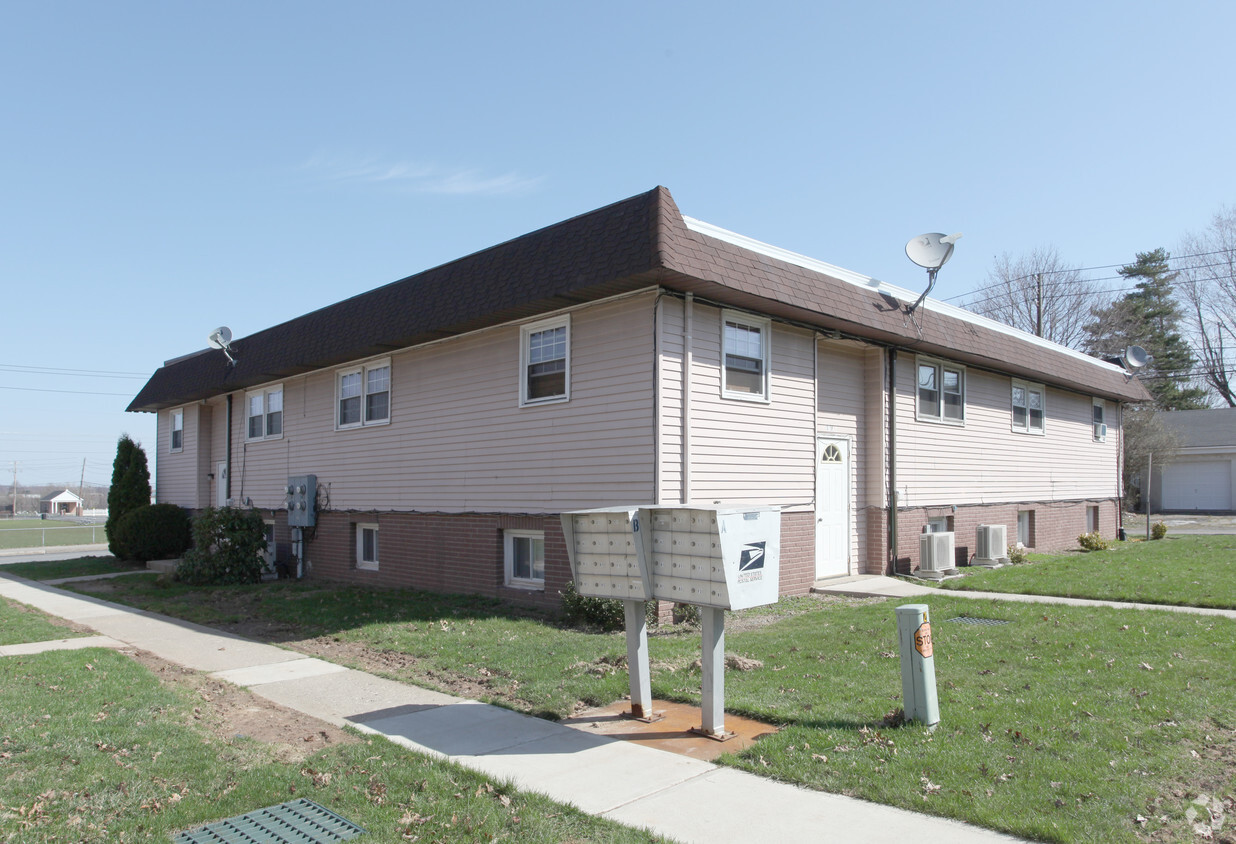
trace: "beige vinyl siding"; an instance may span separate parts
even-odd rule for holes
[[[817,348],[818,394],[818,438],[845,438],[850,442],[849,455],[849,551],[851,560],[862,560],[866,551],[865,532],[857,529],[861,503],[865,499],[866,467],[870,457],[865,453],[867,430],[866,422],[867,404],[867,359],[870,354],[878,357],[879,352],[855,343],[820,341]]]
[[[1094,443],[1091,422],[1091,397],[1052,388],[1046,390],[1045,433],[1040,435],[1011,431],[1011,378],[969,368],[966,372],[964,427],[915,420],[915,358],[904,354],[898,361],[897,476],[901,507],[1031,501],[1053,501],[1109,498],[1116,495],[1118,425],[1110,424],[1106,443]]]
[[[815,424],[814,337],[810,332],[772,323],[770,365],[770,403],[721,398],[721,310],[696,303],[693,321],[691,432],[691,487],[693,503],[750,504],[780,505],[785,511],[814,509]]]
[[[233,496],[252,498],[255,507],[280,507],[286,475],[313,473],[329,492],[330,507],[340,510],[412,510],[442,512],[557,512],[567,509],[650,501],[653,494],[653,294],[583,308],[570,314],[570,402],[519,407],[520,326],[511,325],[391,355],[391,420],[389,424],[335,431],[337,369],[284,380],[284,437],[279,440],[244,444],[242,426],[234,423]]]
[[[660,503],[678,503],[682,502],[683,472],[682,382],[684,361],[684,302],[680,299],[662,296],[660,300],[660,335],[658,339],[661,399],[659,405],[659,420],[660,452],[657,456],[661,490]]]
[[[199,507],[199,479],[200,453],[203,448],[209,449],[208,440],[210,430],[209,417],[203,427],[200,415],[201,405],[191,404],[180,407],[157,412],[157,430],[154,479],[156,500],[160,503],[170,503],[191,509]],[[170,452],[171,410],[183,410],[182,451]],[[151,456],[148,452],[148,464]]]

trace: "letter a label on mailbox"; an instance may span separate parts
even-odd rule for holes
[[[929,622],[924,622],[915,630],[914,637],[914,647],[923,658],[929,658],[933,656],[933,651],[931,629]]]

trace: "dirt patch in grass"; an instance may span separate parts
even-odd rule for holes
[[[191,719],[208,728],[221,739],[230,741],[242,736],[269,746],[278,762],[297,763],[325,747],[357,743],[361,738],[328,723],[279,705],[253,694],[245,689],[164,660],[146,651],[126,648],[122,652],[147,668],[160,682],[188,692],[195,701]]]

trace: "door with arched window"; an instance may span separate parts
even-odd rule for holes
[[[820,438],[817,445],[816,512],[815,579],[849,574],[850,504],[850,444],[847,438]]]

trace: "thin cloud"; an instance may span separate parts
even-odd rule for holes
[[[372,158],[345,160],[316,154],[303,164],[303,169],[313,174],[317,179],[334,184],[361,184],[378,185],[407,191],[448,195],[495,195],[525,192],[538,186],[542,180],[538,177],[526,177],[516,172],[489,176],[474,168],[459,168],[451,169],[411,162],[390,162]]]

